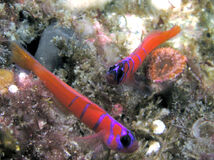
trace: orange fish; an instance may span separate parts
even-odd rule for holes
[[[126,128],[112,117],[103,109],[96,104],[91,101],[86,97],[79,93],[74,89],[65,83],[49,71],[43,66],[26,51],[17,45],[16,43],[12,42],[10,46],[13,54],[12,59],[15,63],[24,68],[32,71],[42,80],[44,84],[54,95],[59,102],[66,107],[77,117],[91,129],[92,129],[97,133],[95,134],[101,135],[101,139],[106,146],[111,149],[120,152],[124,152],[128,153],[133,152],[138,149],[138,143],[131,131]]]
[[[142,64],[147,55],[155,48],[159,45],[168,40],[176,35],[180,32],[180,27],[178,26],[174,26],[173,28],[167,31],[162,31],[164,32],[158,31],[157,31],[148,35],[143,41],[141,44],[135,51],[125,58],[116,63],[114,66],[110,67],[108,72],[107,73],[106,77],[108,82],[112,84],[119,84],[125,82],[130,79],[137,70]]]

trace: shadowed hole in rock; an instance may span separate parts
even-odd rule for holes
[[[37,50],[39,44],[40,38],[40,36],[38,36],[32,41],[30,42],[32,43],[26,44],[25,48],[30,54],[34,56]]]

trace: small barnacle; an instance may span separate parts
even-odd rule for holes
[[[0,94],[3,94],[7,92],[8,91],[7,89],[14,81],[14,75],[12,71],[5,69],[0,69]]]
[[[18,91],[18,87],[15,85],[13,84],[9,86],[8,89],[10,93],[17,93]]]
[[[149,147],[146,153],[146,155],[151,155],[153,153],[157,153],[159,151],[160,147],[161,147],[159,142],[155,141],[151,141],[153,142],[150,142]]]
[[[202,118],[200,119],[199,119],[193,124],[192,129],[192,135],[196,138],[211,138],[214,134],[214,121],[205,120]]]
[[[164,122],[160,120],[156,120],[152,122],[152,127],[151,125],[154,134],[161,134],[165,131],[166,127],[164,123],[162,123]]]
[[[186,56],[183,55],[179,53],[180,52],[172,48],[159,48],[154,51],[151,56],[151,63],[149,69],[149,78],[155,82],[161,82],[169,80],[172,80],[180,74],[181,74],[186,66],[187,59]]]

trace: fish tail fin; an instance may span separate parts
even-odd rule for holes
[[[161,44],[166,41],[177,35],[180,31],[181,30],[179,26],[175,25],[177,26],[175,26],[169,30],[158,33],[159,35],[155,37],[159,40],[153,39],[159,44],[157,45]]]
[[[176,25],[177,26],[175,26],[168,31],[166,31],[167,37],[166,36],[167,40],[173,37],[179,33],[181,29],[180,27]]]
[[[148,38],[153,38],[155,41],[155,38],[159,39],[159,43],[162,43],[177,35],[180,31],[181,30],[179,26],[175,25],[177,26],[175,26],[169,30],[165,31],[157,31],[148,36]]]
[[[22,48],[17,44],[15,42],[11,42],[10,44],[10,48],[12,52],[12,56],[11,58],[12,62],[14,62],[21,67],[28,70],[33,70],[33,67],[38,63],[27,51]]]
[[[175,26],[169,30],[167,31],[156,31],[147,36],[144,40],[140,47],[145,49],[148,55],[149,51],[150,52],[159,45],[173,37],[179,33],[181,29],[180,28],[180,27],[176,25],[177,26]]]

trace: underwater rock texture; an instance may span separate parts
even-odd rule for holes
[[[57,35],[45,41],[54,43],[50,50],[43,43],[43,50],[53,51],[62,60],[54,73],[78,91],[102,107],[109,113],[115,116],[117,120],[134,132],[139,142],[139,149],[133,154],[124,154],[110,151],[109,160],[130,160],[148,159],[167,160],[181,159],[185,160],[196,159],[213,159],[213,131],[203,127],[199,128],[210,134],[212,138],[205,136],[203,142],[192,134],[199,119],[208,121],[212,126],[214,117],[214,84],[213,80],[214,70],[214,58],[213,54],[214,38],[214,2],[208,0],[200,1],[196,0],[190,1],[169,0],[164,8],[160,8],[157,0],[120,0],[114,1],[102,0],[97,8],[94,0],[86,2],[93,3],[92,7],[85,7],[75,10],[61,0],[17,0],[13,1],[0,1],[0,67],[14,71],[15,83],[19,92],[0,95],[0,159],[91,159],[95,150],[92,146],[89,152],[84,145],[75,143],[72,138],[90,135],[93,132],[89,129],[55,101],[52,95],[42,84],[40,80],[27,71],[26,76],[23,80],[19,74],[24,71],[9,62],[10,51],[4,40],[17,40],[31,53],[35,53],[43,32],[51,25],[53,20],[57,20],[57,29],[51,31],[55,35],[65,33],[59,28],[65,28],[71,32],[65,35],[66,40]],[[174,25],[179,25],[182,31],[179,35],[160,46],[175,48],[188,58],[187,67],[178,79],[161,83],[151,82],[148,78],[148,72],[149,60],[145,61],[136,74],[136,81],[120,86],[112,86],[106,83],[105,74],[111,65],[130,54],[140,43],[145,36],[155,30],[167,30]],[[166,129],[160,134],[155,134],[153,124],[156,119],[164,123]],[[115,114],[114,107],[119,104],[123,107]],[[151,94],[146,93],[143,86],[153,89]],[[155,142],[155,152],[151,152],[150,146]],[[107,152],[97,153],[101,156]],[[49,54],[48,66],[51,58]]]
[[[49,70],[52,71],[56,68],[60,68],[58,67],[62,64],[62,60],[60,56],[59,57],[61,49],[62,50],[60,47],[64,48],[67,46],[60,46],[59,41],[64,41],[60,43],[62,43],[67,44],[70,38],[71,36],[72,38],[73,33],[72,29],[68,29],[60,27],[59,28],[56,24],[52,24],[45,29],[41,36],[39,43],[38,48],[35,54],[36,59],[44,66]],[[58,39],[58,45],[56,44],[54,44],[54,39]]]

